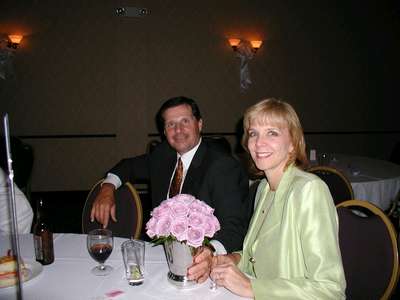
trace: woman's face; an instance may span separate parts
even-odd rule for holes
[[[257,167],[264,172],[269,180],[279,180],[283,173],[285,165],[289,159],[289,155],[294,149],[287,126],[282,128],[268,123],[264,124],[260,124],[256,119],[252,119],[248,131],[248,146],[251,156]]]

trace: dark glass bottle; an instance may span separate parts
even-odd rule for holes
[[[40,199],[37,204],[37,212],[36,221],[33,230],[34,245],[35,251],[36,260],[42,264],[42,265],[46,265],[51,264],[54,260],[53,235],[52,231],[49,225],[47,224],[45,216],[44,203],[42,199]]]

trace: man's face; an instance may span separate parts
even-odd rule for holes
[[[200,138],[200,134],[202,127],[202,119],[198,120],[193,116],[191,106],[184,104],[178,106],[167,109],[163,114],[164,124],[164,132],[166,136],[168,143],[181,155],[189,151],[198,144]]]

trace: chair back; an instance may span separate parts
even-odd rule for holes
[[[136,239],[140,238],[143,220],[143,213],[141,201],[139,195],[134,187],[128,182],[115,191],[116,213],[117,223],[110,219],[110,220],[107,228],[111,230],[114,236],[128,238],[132,238]],[[94,229],[100,228],[103,226],[96,221],[92,222],[90,220],[90,214],[93,203],[100,190],[102,181],[97,182],[89,193],[84,206],[82,216],[82,230],[84,234]]]
[[[400,164],[400,141],[398,141],[395,145],[391,153],[390,157],[390,161],[397,164]]]
[[[202,137],[203,141],[209,145],[210,147],[211,148],[217,151],[228,154],[232,154],[232,149],[231,145],[227,139],[225,137],[221,136],[206,136]]]
[[[322,166],[316,166],[308,169],[308,171],[316,175],[322,179],[326,183],[329,188],[331,194],[335,204],[336,205],[340,203],[349,199],[354,199],[354,195],[353,190],[351,184],[344,174],[343,174],[338,170],[334,168],[330,167]]]
[[[357,200],[348,200],[337,205],[337,210],[339,221],[339,241],[346,280],[347,284],[346,293],[346,299],[388,299],[397,285],[399,270],[398,250],[396,234],[394,227],[382,210],[367,201]],[[364,213],[359,212],[360,207]]]
[[[150,140],[147,144],[146,149],[146,153],[148,154],[152,153],[157,146],[161,143],[161,141],[154,139],[152,140]]]

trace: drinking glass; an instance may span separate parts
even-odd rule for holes
[[[124,263],[125,269],[126,278],[130,286],[131,285],[140,285],[144,282],[145,254],[145,245],[144,241],[138,240],[128,240],[121,245],[121,249]]]
[[[104,262],[107,260],[111,253],[113,248],[113,240],[112,231],[105,229],[96,229],[89,232],[87,236],[87,248],[89,253],[93,259],[100,263],[90,271],[95,275],[100,276],[108,275],[113,269],[110,265],[104,265]]]

